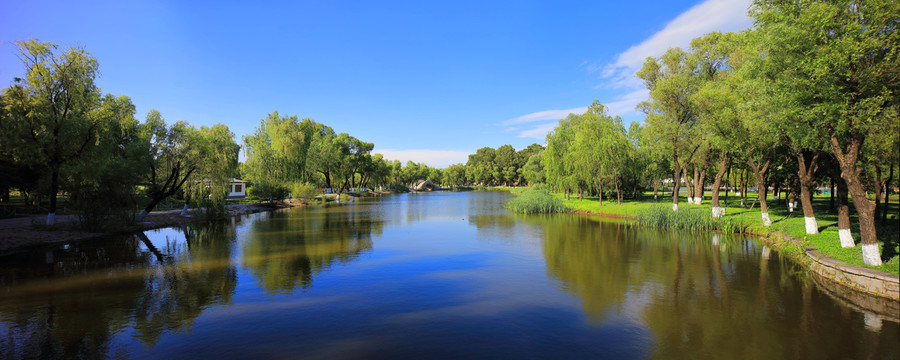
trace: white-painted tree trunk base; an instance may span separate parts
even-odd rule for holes
[[[694,200],[694,204],[699,205],[703,202],[702,201],[703,197],[695,197]]]
[[[789,209],[789,212],[794,212],[794,205],[793,203],[789,203],[788,205]]]
[[[49,213],[48,214],[46,221],[46,225],[54,225],[55,223],[55,213],[51,213],[53,212]]]
[[[720,218],[724,217],[725,213],[725,208],[721,207],[712,207],[711,209],[713,218]]]
[[[767,212],[763,212],[765,213],[761,213],[761,215],[764,226],[771,226],[772,224],[772,222]]]
[[[839,229],[839,237],[841,244],[842,248],[850,248],[855,247],[855,243],[852,237],[852,235],[850,229]]]
[[[654,195],[654,200],[657,200],[657,195]]]
[[[815,217],[804,217],[805,223],[806,233],[809,234],[819,234],[818,229],[817,222]]]
[[[866,329],[870,331],[878,333],[882,330],[883,320],[878,316],[874,314],[868,312],[864,312],[864,324]]]
[[[764,245],[762,249],[761,256],[763,260],[769,260],[770,258],[771,249],[767,246]]]
[[[743,199],[741,199],[740,204],[741,206],[745,206],[745,203]]]
[[[882,265],[882,261],[880,255],[879,247],[877,243],[873,244],[862,244],[862,251],[864,263],[871,266],[878,266]]]
[[[182,212],[181,210],[180,216],[187,217],[191,216],[187,214],[188,209],[188,205],[186,203],[183,207]]]
[[[673,211],[677,211],[678,209],[678,204],[674,203],[672,205]]]
[[[689,204],[693,204],[693,197],[687,197],[687,203]]]

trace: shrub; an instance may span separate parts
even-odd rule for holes
[[[569,209],[561,202],[561,200],[551,195],[547,190],[541,189],[527,189],[520,194],[506,203],[506,208],[514,212],[529,214],[540,213],[550,213],[563,212]]]
[[[309,183],[301,182],[295,182],[291,184],[291,197],[294,198],[309,199],[313,198],[316,194],[316,189],[314,185]]]
[[[248,194],[258,199],[263,200],[272,201],[285,199],[288,196],[289,190],[285,187],[281,185],[268,183],[257,183],[248,188]]]

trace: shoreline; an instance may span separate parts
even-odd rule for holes
[[[107,231],[95,232],[74,229],[73,226],[78,216],[72,215],[57,216],[58,224],[48,227],[41,224],[46,215],[30,216],[5,219],[0,220],[0,256],[6,256],[25,251],[79,241],[83,241],[116,234],[125,234],[201,222],[214,221],[195,216],[200,210],[190,209],[187,216],[181,216],[181,210],[172,210],[152,211],[142,222]],[[305,203],[298,200],[286,200],[271,204],[262,202],[227,205],[228,218],[266,211],[270,211],[304,205]]]
[[[813,247],[809,246],[804,246],[802,240],[778,231],[771,231],[767,234],[750,231],[745,231],[741,235],[755,236],[768,245],[780,250],[780,253],[790,258],[819,278],[827,280],[831,283],[858,294],[862,294],[884,300],[890,300],[886,306],[878,306],[874,311],[891,313],[895,318],[900,317],[900,306],[897,302],[900,298],[900,274],[894,274],[850,264],[840,260],[828,257]],[[583,215],[614,219],[638,220],[633,216],[583,211],[572,211],[564,214]],[[871,303],[883,303],[878,301],[851,300],[858,298],[851,296],[843,296],[843,300],[851,302],[856,306],[871,309]],[[786,246],[794,247],[798,252],[784,251]]]

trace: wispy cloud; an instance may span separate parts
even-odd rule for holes
[[[647,93],[642,84],[635,76],[636,71],[641,67],[645,59],[650,56],[661,56],[668,48],[675,47],[687,48],[691,40],[710,32],[717,31],[728,32],[747,28],[752,24],[747,14],[751,0],[707,0],[683,13],[671,21],[661,30],[642,42],[631,47],[616,56],[614,60],[604,66],[589,66],[588,70],[600,70],[603,81],[597,88],[610,88],[628,92],[607,103],[613,115],[626,115],[630,113],[636,113],[634,109],[637,104],[647,98]]]
[[[385,159],[392,160],[399,160],[405,164],[408,161],[427,164],[429,167],[440,168],[445,168],[452,164],[461,163],[465,163],[468,159],[469,152],[459,151],[433,150],[420,149],[404,150],[382,149],[374,149],[371,153],[379,153],[383,155]]]
[[[566,117],[572,113],[578,114],[586,112],[587,106],[563,110],[548,110],[531,113],[512,119],[508,120],[503,123],[505,125],[511,125],[529,123],[551,120],[558,120]]]
[[[628,116],[638,115],[637,104],[648,98],[648,92],[635,74],[648,56],[661,56],[669,47],[688,47],[691,40],[713,31],[734,31],[748,28],[752,22],[746,14],[752,0],[707,0],[682,13],[666,25],[663,29],[641,42],[616,55],[613,60],[604,65],[584,63],[580,64],[589,72],[594,73],[600,72],[601,83],[595,88],[602,89],[615,89],[621,94],[608,99],[600,99],[611,115]],[[587,106],[569,109],[540,111],[527,114],[503,122],[506,132],[515,132],[519,138],[533,138],[543,140],[548,132],[557,125],[557,120],[564,118],[571,113],[585,113]]]
[[[502,123],[506,126],[504,132],[515,132],[519,138],[532,138],[540,140],[544,140],[547,133],[557,125],[559,119],[565,118],[571,113],[580,114],[587,111],[587,106],[569,109],[562,109],[548,110],[531,113],[507,120]]]

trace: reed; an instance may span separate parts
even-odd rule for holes
[[[638,223],[645,226],[660,228],[668,228],[683,229],[693,231],[722,231],[728,233],[742,233],[746,228],[746,224],[729,219],[721,219],[712,218],[709,209],[701,208],[687,208],[672,212],[671,207],[663,205],[664,206],[653,206],[643,210],[638,215]]]
[[[507,202],[506,208],[514,212],[527,214],[544,213],[554,213],[567,211],[568,209],[559,198],[553,196],[547,190],[530,188],[524,190],[517,196]]]

